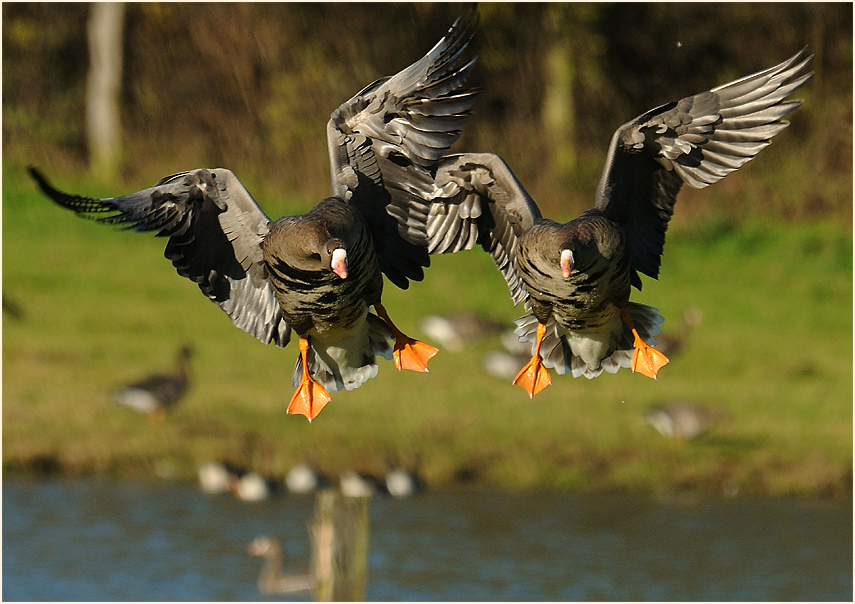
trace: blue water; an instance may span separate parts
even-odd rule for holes
[[[741,500],[669,503],[623,496],[584,497],[558,494],[511,495],[468,493],[427,493],[408,500],[373,498],[367,600],[853,600],[852,501]],[[309,547],[307,527],[314,513],[314,498],[285,496],[254,504],[199,493],[193,484],[162,481],[4,481],[2,594],[4,600],[70,601],[260,600],[255,582],[261,562],[246,554],[246,546],[257,535],[268,534],[282,540],[288,566],[295,572],[308,569]]]

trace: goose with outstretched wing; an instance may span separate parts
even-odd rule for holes
[[[476,10],[470,7],[424,57],[396,75],[373,83],[333,112],[327,130],[334,196],[322,201],[306,214],[270,220],[233,173],[225,169],[199,169],[170,176],[143,191],[113,198],[95,199],[59,192],[35,169],[29,170],[43,192],[60,205],[84,217],[169,237],[165,253],[180,275],[197,283],[201,291],[226,312],[234,324],[263,342],[285,347],[293,329],[299,337],[300,356],[292,378],[296,390],[287,412],[303,414],[311,421],[330,399],[328,391],[354,389],[377,374],[376,355],[394,359],[397,367],[423,371],[436,348],[403,335],[393,324],[381,302],[384,274],[397,286],[406,289],[410,280],[422,280],[428,261],[426,223],[436,163],[459,137],[481,90],[466,84],[476,62],[463,57],[478,21]]]
[[[490,154],[460,154],[442,158],[436,180],[437,191],[428,221],[429,250],[432,254],[457,252],[480,244],[492,257],[507,282],[514,305],[524,301],[531,314],[517,320],[517,334],[523,342],[534,341],[532,359],[514,380],[532,396],[551,382],[547,368],[590,378],[625,367],[654,378],[669,359],[653,347],[662,318],[656,309],[629,301],[632,286],[641,289],[640,273],[657,279],[667,229],[681,185],[702,188],[714,183],[755,157],[789,123],[782,118],[801,105],[801,101],[786,98],[809,81],[814,73],[806,71],[812,59],[804,50],[781,64],[714,89],[657,107],[620,127],[613,136],[593,207],[565,225],[545,218],[501,157]]]

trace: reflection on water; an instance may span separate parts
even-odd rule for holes
[[[852,600],[852,501],[822,502],[759,500],[670,504],[621,496],[585,497],[557,494],[515,496],[484,493],[429,493],[407,500],[376,498],[372,501],[368,600]],[[260,561],[246,555],[246,545],[256,536],[267,533],[280,539],[289,565],[299,572],[309,565],[307,525],[313,514],[314,498],[287,496],[260,503],[243,503],[225,496],[205,496],[185,482],[8,481],[3,484],[3,600],[260,600],[255,584]]]

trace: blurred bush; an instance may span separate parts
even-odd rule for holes
[[[792,119],[793,125],[766,153],[750,187],[733,177],[718,185],[734,205],[717,211],[768,213],[795,220],[822,214],[851,219],[852,183],[852,5],[807,3],[700,4],[696,3],[540,4],[481,4],[481,25],[473,45],[480,58],[477,80],[486,90],[456,150],[493,151],[505,157],[546,213],[565,219],[590,205],[612,132],[624,122],[661,103],[699,92],[781,62],[806,44],[816,56],[814,81],[797,95],[807,101]],[[167,174],[197,167],[229,166],[259,198],[279,203],[286,190],[292,202],[308,207],[330,191],[325,126],[331,111],[374,79],[395,73],[423,55],[445,32],[461,10],[460,4],[140,3],[127,6],[124,36],[124,67],[121,97],[124,163],[120,179],[129,186],[146,185]],[[88,4],[3,3],[3,154],[7,165],[41,164],[53,172],[82,172],[88,164],[84,125]]]

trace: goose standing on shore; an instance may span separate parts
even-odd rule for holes
[[[477,243],[490,253],[509,286],[513,303],[523,302],[531,314],[517,320],[517,334],[523,342],[534,341],[531,359],[513,381],[533,396],[551,382],[547,368],[555,368],[558,373],[594,378],[604,370],[613,373],[623,366],[653,378],[669,359],[654,347],[662,318],[655,308],[629,301],[632,286],[642,289],[640,273],[657,279],[665,237],[678,192],[684,183],[697,189],[709,186],[749,161],[789,124],[782,118],[801,105],[801,100],[784,100],[811,79],[813,73],[804,73],[813,58],[802,51],[781,64],[714,89],[657,107],[620,127],[613,136],[593,207],[565,225],[546,219],[502,159],[492,154],[456,154],[442,159],[436,181],[438,189],[428,222],[429,252],[449,253],[471,248]]]
[[[480,90],[465,86],[476,61],[462,59],[477,23],[477,12],[471,7],[424,57],[396,75],[375,81],[333,112],[326,128],[334,193],[305,214],[270,220],[233,173],[225,169],[199,169],[166,177],[148,189],[120,197],[100,199],[65,194],[53,188],[35,168],[29,171],[44,193],[55,202],[85,218],[169,237],[165,254],[181,275],[197,283],[201,291],[227,313],[235,325],[265,343],[286,346],[292,329],[298,333],[300,355],[292,377],[296,390],[287,412],[303,414],[311,421],[330,400],[329,391],[356,388],[378,373],[375,355],[394,358],[397,367],[424,372],[437,349],[408,337],[393,324],[381,302],[383,275],[404,290],[411,280],[420,281],[429,262],[425,229],[436,163],[459,137]]]
[[[115,396],[117,403],[148,415],[150,421],[157,423],[164,421],[166,411],[177,403],[186,391],[189,385],[189,360],[191,356],[191,349],[185,345],[179,351],[174,373],[153,375],[126,387],[117,392]]]
[[[726,418],[726,414],[718,409],[710,409],[702,406],[683,403],[674,403],[652,408],[644,416],[644,421],[652,426],[663,436],[680,441],[692,440],[704,434],[719,421]]]

